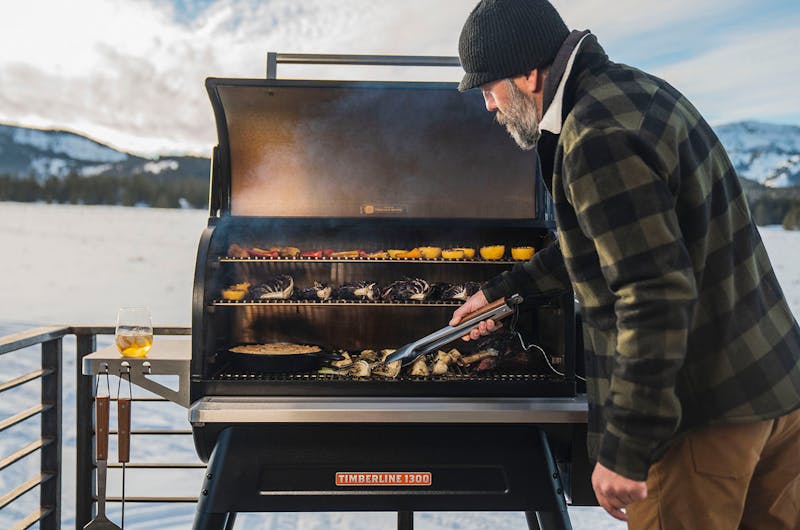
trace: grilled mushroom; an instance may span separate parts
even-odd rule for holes
[[[353,362],[348,352],[344,351],[338,352],[342,359],[336,361],[332,361],[331,364],[333,367],[340,368],[346,367],[352,364]]]
[[[371,368],[369,363],[363,360],[356,360],[347,370],[347,374],[356,377],[369,377],[371,374]]]
[[[399,375],[401,368],[401,361],[396,361],[384,364],[379,364],[373,368],[372,372],[377,375],[378,375],[390,378],[395,378]],[[391,349],[385,349],[380,351],[381,355],[380,359],[381,363],[392,353],[397,350]]]
[[[432,370],[433,375],[441,375],[446,374],[449,370],[449,366],[461,359],[461,354],[455,349],[451,349],[449,352],[439,351],[433,365]]]
[[[425,360],[425,356],[420,356],[412,365],[410,370],[409,375],[414,376],[429,376],[430,372],[427,365]]]

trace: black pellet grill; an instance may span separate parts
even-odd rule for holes
[[[459,63],[453,58],[429,58],[269,54],[267,79],[207,79],[206,84],[216,118],[219,145],[213,150],[209,223],[200,240],[194,284],[190,412],[197,452],[209,465],[197,510],[195,529],[232,528],[237,511],[397,511],[400,528],[412,528],[414,510],[525,510],[532,528],[569,528],[564,495],[577,504],[592,502],[585,451],[585,403],[576,392],[576,330],[572,292],[541,299],[527,295],[513,326],[523,339],[510,335],[515,344],[538,345],[528,350],[530,364],[523,370],[453,371],[440,376],[356,377],[335,373],[259,373],[237,367],[227,349],[249,343],[292,342],[354,352],[398,347],[446,325],[459,301],[362,301],[224,300],[220,291],[243,281],[255,285],[279,274],[289,274],[298,289],[323,281],[335,286],[362,280],[382,285],[404,278],[422,278],[431,283],[483,282],[511,266],[511,246],[544,247],[552,241],[552,208],[540,176],[535,152],[522,152],[484,109],[480,93],[459,94],[454,83],[275,80],[277,62],[453,66]],[[506,258],[494,261],[475,259],[270,258],[229,256],[232,243],[245,248],[296,247],[302,250],[410,249],[422,246],[457,247],[506,246]],[[475,343],[454,345],[467,352]]]

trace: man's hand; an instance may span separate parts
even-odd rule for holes
[[[634,481],[616,473],[597,462],[592,475],[592,485],[597,498],[601,506],[614,518],[627,522],[628,518],[623,509],[630,505],[647,498],[647,491],[646,482]]]
[[[454,326],[461,322],[464,316],[477,310],[488,304],[488,302],[483,292],[480,289],[476,294],[472,295],[466,302],[455,311],[449,325]],[[477,339],[499,329],[503,325],[492,320],[486,320],[481,322],[466,335],[461,338],[466,341]]]

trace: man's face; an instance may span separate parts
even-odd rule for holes
[[[498,123],[505,126],[510,135],[523,150],[529,150],[534,149],[540,136],[538,111],[533,97],[526,94],[510,79],[503,79],[481,86],[482,91],[488,111],[496,111],[495,118]]]

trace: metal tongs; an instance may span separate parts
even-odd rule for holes
[[[403,366],[412,363],[421,356],[436,350],[459,338],[482,321],[489,319],[496,321],[500,320],[513,314],[517,305],[523,302],[521,295],[515,294],[509,297],[500,299],[465,316],[457,326],[447,326],[416,341],[401,347],[384,359],[383,363],[389,363],[397,361],[403,361]]]

